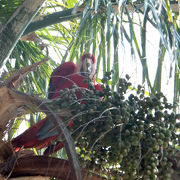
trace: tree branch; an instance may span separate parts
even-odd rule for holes
[[[55,158],[51,157],[43,156],[26,156],[28,157],[24,157],[18,158],[13,171],[10,177],[27,176],[34,176],[38,175],[47,176],[58,178],[65,180],[73,180],[75,179],[71,170],[71,165],[69,161],[62,159]],[[104,180],[106,179],[102,177],[93,173],[90,174],[90,176],[88,176],[89,173],[87,169],[82,169],[82,174],[83,180]]]
[[[82,13],[84,10],[84,6],[79,6],[75,12],[76,13],[72,13],[74,8],[69,9],[53,13],[49,15],[41,17],[39,20],[36,20],[29,24],[29,25],[23,34],[24,35],[38,30],[54,24],[59,23],[66,21],[71,20],[78,17],[81,17],[83,13]],[[142,11],[144,11],[144,6],[139,6],[142,4],[139,4],[135,2],[135,3],[132,4],[130,3],[127,4],[127,7],[129,11],[135,11],[138,9]],[[178,6],[178,2],[170,2],[170,5],[172,9],[174,12],[178,12],[179,10]],[[116,12],[118,12],[118,5],[116,4],[114,4],[113,7]],[[102,10],[103,9],[100,9],[100,13]],[[139,7],[141,8],[138,8]]]
[[[73,8],[71,9],[65,10],[53,13],[49,15],[42,17],[38,20],[34,21],[30,24],[29,25],[23,34],[24,35],[29,34],[27,33],[33,32],[39,29],[44,28],[51,25],[58,23],[60,23],[66,21],[82,16],[82,12],[77,11],[75,14],[72,14]]]

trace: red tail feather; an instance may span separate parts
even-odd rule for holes
[[[12,145],[16,148],[21,148],[23,146],[25,148],[30,148],[34,147],[38,148],[42,148],[50,144],[51,141],[57,138],[57,135],[55,136],[50,137],[42,140],[38,140],[37,134],[41,127],[43,127],[44,124],[47,119],[48,118],[45,118],[39,121],[39,122],[32,126],[23,133],[17,137],[12,140]]]

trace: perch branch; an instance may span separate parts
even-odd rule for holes
[[[37,176],[35,175],[48,176],[58,178],[65,180],[73,180],[75,179],[71,170],[71,163],[68,161],[67,160],[50,157],[44,156],[29,156],[25,157],[22,157],[18,159],[14,169],[11,175],[11,177],[26,176]],[[99,175],[92,173],[91,172],[90,176],[88,175],[89,173],[87,169],[82,169],[82,176],[83,180],[105,180],[105,178],[104,178]]]

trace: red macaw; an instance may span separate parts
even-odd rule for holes
[[[100,85],[95,83],[95,57],[89,53],[87,53],[82,56],[80,61],[77,66],[73,62],[69,61],[64,63],[54,70],[54,71],[51,76],[49,86],[49,91],[48,98],[50,99],[54,99],[59,97],[60,95],[59,91],[64,89],[67,88],[71,89],[75,83],[80,89],[83,88],[88,88],[88,84],[83,81],[88,78],[88,77],[92,79],[96,90],[100,91],[101,89]],[[25,148],[36,148],[40,149],[50,145],[52,140],[56,140],[58,136],[58,132],[54,126],[53,122],[49,119],[48,118],[44,118],[32,126],[23,133],[15,138],[11,141],[13,146],[13,147],[18,148],[24,147]],[[60,142],[55,148],[54,152],[60,149],[64,146],[63,142]],[[76,94],[78,100],[81,96],[80,92],[79,90]],[[71,127],[73,123],[73,121],[72,121],[66,126]]]

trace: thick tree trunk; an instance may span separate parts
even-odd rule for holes
[[[2,26],[0,30],[0,68],[6,61],[6,60],[11,53],[17,42],[32,19],[35,15],[45,0],[34,0],[28,1],[30,0],[25,0],[15,11],[7,22],[7,23]]]

